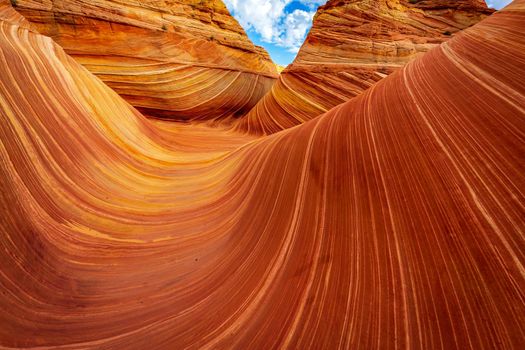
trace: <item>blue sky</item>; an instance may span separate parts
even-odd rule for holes
[[[318,6],[324,4],[327,0],[224,0],[232,15],[236,18],[246,31],[251,40],[257,45],[265,47],[274,61],[278,64],[285,66],[293,61],[311,26],[312,20]],[[500,9],[513,0],[486,0],[488,6]]]
[[[256,44],[265,47],[275,62],[282,65],[286,65],[292,62],[294,58],[305,38],[310,28],[313,17],[316,12],[318,6],[326,3],[326,0],[223,0],[232,14],[236,18],[246,31],[251,40]]]
[[[486,0],[486,2],[488,6],[496,9],[500,9],[512,2],[512,0]]]

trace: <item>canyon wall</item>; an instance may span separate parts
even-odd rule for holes
[[[331,0],[325,5],[320,7],[314,19],[313,26],[293,63],[286,68],[273,88],[239,124],[238,129],[249,132],[270,134],[307,121],[356,96],[419,55],[447,40],[458,32],[473,25],[492,13],[483,0],[443,1],[437,0],[412,1],[396,0]]]
[[[70,55],[121,95],[131,104],[149,116],[179,120],[211,120],[237,117],[248,112],[271,87],[277,76],[276,68],[265,50],[254,45],[220,0],[189,1],[185,0],[129,0],[125,1],[111,0],[19,0],[11,2],[17,11],[21,14],[41,33],[52,38]]]
[[[0,278],[0,348],[117,349],[521,349],[525,338],[525,199],[523,191],[525,183],[525,1],[519,1],[391,74],[359,96],[298,127],[260,138],[227,130],[147,119],[46,36],[22,27],[11,12],[0,24]]]

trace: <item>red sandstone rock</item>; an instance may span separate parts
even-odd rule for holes
[[[19,26],[21,28],[28,29],[32,31],[36,31],[33,25],[28,21],[15,10],[12,6],[10,0],[0,0],[0,20]]]
[[[148,1],[130,0],[125,1],[107,0],[96,1],[86,0],[17,0],[16,10],[34,25],[40,33],[51,37],[78,61],[95,74],[133,105],[149,115],[182,120],[204,120],[225,118],[242,115],[249,111],[269,89],[277,76],[275,66],[264,49],[254,46],[245,33],[220,0],[193,1],[183,0],[152,0]]]
[[[332,0],[320,7],[315,17],[312,29],[294,61],[281,75],[274,87],[240,123],[238,128],[245,131],[268,134],[285,129],[309,120],[354,97],[419,55],[447,40],[457,32],[471,26],[492,13],[483,0],[444,1],[364,0]]]
[[[525,64],[525,1],[521,0],[403,67],[361,95],[300,126],[260,139],[226,130],[147,119],[48,38],[18,26],[19,17],[0,24],[0,348],[128,350],[221,349],[522,349],[525,336]]]

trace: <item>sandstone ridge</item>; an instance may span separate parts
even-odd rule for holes
[[[148,115],[179,120],[206,120],[221,119],[239,116],[250,110],[269,89],[277,77],[277,70],[265,50],[254,45],[220,0],[191,1],[181,0],[118,1],[114,0],[89,1],[85,0],[59,0],[55,1],[17,0],[15,8],[22,15],[41,33],[52,38],[79,62],[96,75],[133,105]]]
[[[422,1],[386,0],[330,0],[327,4],[319,8],[313,22],[313,26],[293,63],[288,66],[272,89],[240,123],[238,128],[245,131],[269,134],[305,122],[358,95],[389,74],[403,66],[412,59],[451,38],[458,32],[475,24],[493,12],[482,0],[448,1],[432,0]]]

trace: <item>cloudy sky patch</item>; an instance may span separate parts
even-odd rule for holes
[[[312,20],[318,6],[326,3],[326,0],[223,0],[234,17],[235,17],[248,33],[251,39],[257,44],[264,46],[270,53],[276,62],[283,65],[290,63],[302,44],[311,26]]]

